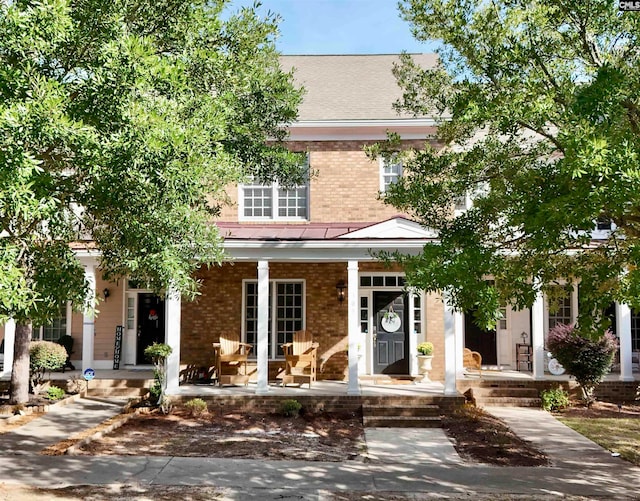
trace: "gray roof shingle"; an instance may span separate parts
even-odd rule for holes
[[[281,56],[281,66],[286,72],[294,68],[294,77],[297,83],[305,87],[306,92],[299,110],[299,121],[357,120],[388,120],[408,117],[397,114],[392,105],[402,94],[391,71],[394,62],[398,62],[400,57],[396,54],[390,55],[291,55]],[[425,68],[435,67],[438,57],[434,54],[415,54],[411,56],[419,65]]]

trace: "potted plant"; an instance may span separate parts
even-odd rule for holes
[[[434,347],[431,342],[423,342],[417,345],[418,357],[417,355],[418,363],[418,367],[419,373],[425,376],[424,380],[428,380],[428,373],[432,368],[433,351]]]

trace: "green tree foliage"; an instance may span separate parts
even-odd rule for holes
[[[609,330],[596,340],[581,336],[572,325],[557,324],[548,332],[547,347],[553,355],[564,367],[568,374],[573,375],[581,388],[584,401],[589,405],[593,400],[593,394],[596,387],[610,371],[614,355],[618,347],[617,340]]]
[[[68,300],[80,309],[87,298],[84,273],[69,243],[90,239],[101,254],[100,265],[107,280],[127,276],[160,291],[171,286],[189,296],[198,290],[191,271],[200,263],[219,263],[222,254],[217,231],[211,222],[227,199],[224,187],[251,176],[263,181],[299,182],[304,175],[298,158],[283,147],[287,123],[295,119],[301,92],[293,87],[291,75],[281,72],[274,44],[278,18],[270,13],[263,19],[248,7],[223,20],[221,15],[227,0],[42,0],[0,2],[0,252],[0,321],[12,318],[17,322],[14,367],[14,401],[26,400],[21,381],[26,381],[27,348],[32,322],[41,326],[57,314],[60,304]]]
[[[440,65],[423,71],[407,55],[394,71],[405,94],[398,108],[420,115],[436,115],[441,120],[438,132],[424,150],[405,155],[406,176],[386,194],[385,201],[410,213],[439,234],[439,244],[426,246],[422,255],[404,259],[410,283],[430,291],[443,290],[457,308],[478,311],[478,322],[486,327],[495,323],[500,304],[508,301],[520,308],[532,305],[538,285],[546,292],[554,292],[557,284],[580,282],[580,330],[592,331],[599,312],[613,300],[624,300],[637,307],[640,300],[640,103],[637,90],[640,86],[640,17],[635,13],[620,13],[614,0],[587,0],[579,2],[560,0],[401,0],[400,10],[419,40],[441,40]],[[590,237],[598,217],[613,221],[617,228],[603,245],[594,245]],[[473,207],[453,213],[456,201],[471,194]],[[373,149],[374,154],[398,151],[392,140]]]

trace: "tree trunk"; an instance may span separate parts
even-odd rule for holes
[[[30,362],[29,349],[29,345],[32,335],[32,324],[29,322],[25,324],[16,323],[15,331],[14,356],[11,378],[10,403],[15,404],[27,403],[29,399],[29,366]]]

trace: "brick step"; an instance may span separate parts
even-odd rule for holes
[[[480,387],[478,388],[474,388],[470,391],[474,398],[501,397],[515,397],[536,398],[540,395],[536,388],[515,387]]]
[[[475,400],[476,406],[483,407],[487,406],[506,407],[541,407],[541,398],[507,397],[487,397],[485,398],[476,398]]]
[[[434,428],[441,427],[441,420],[440,416],[363,416],[363,425],[366,427],[388,427],[411,428]]]
[[[397,407],[386,405],[377,405],[363,404],[363,415],[367,417],[430,417],[439,416],[441,412],[440,406],[435,404],[421,404],[410,406]]]
[[[144,396],[148,391],[148,388],[94,388],[90,387],[87,393],[88,396],[95,397],[129,397],[131,398]]]

